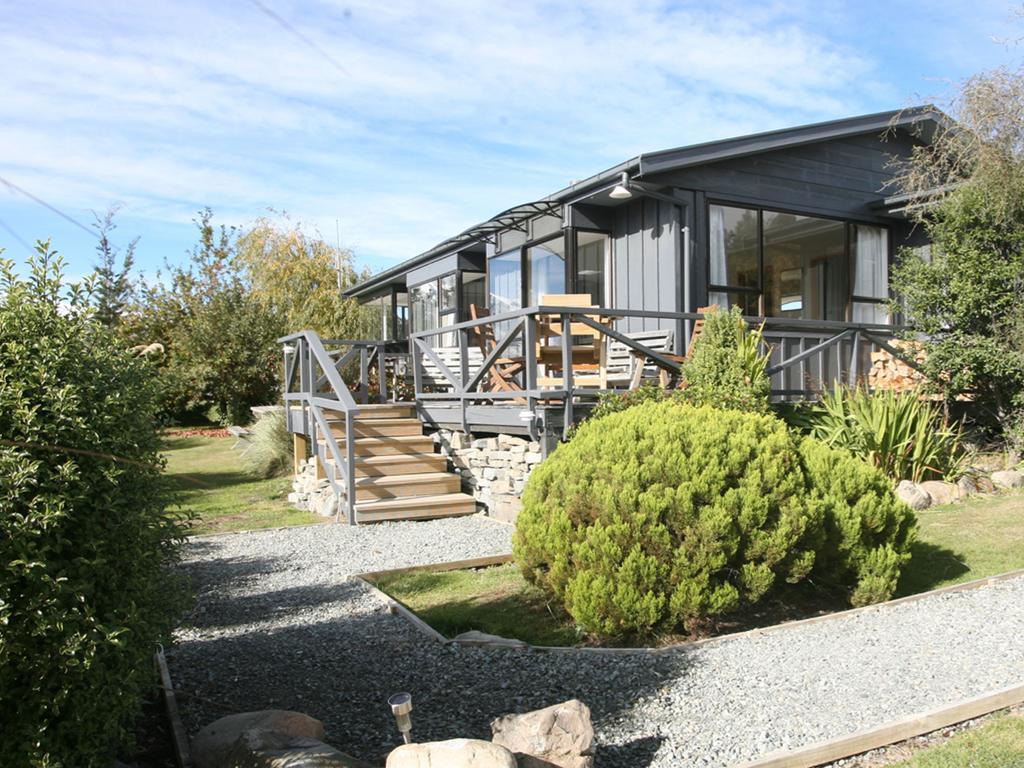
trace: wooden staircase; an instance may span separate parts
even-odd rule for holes
[[[466,515],[476,513],[476,502],[472,496],[461,492],[461,481],[458,475],[448,471],[446,457],[435,453],[432,439],[425,434],[412,404],[361,405],[353,423],[353,440],[355,463],[355,519],[357,523],[434,518]],[[325,409],[324,414],[340,449],[344,452],[347,438],[344,414]],[[316,446],[317,454],[326,471],[338,477],[325,438],[321,438]]]

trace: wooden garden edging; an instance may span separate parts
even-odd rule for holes
[[[959,723],[974,719],[1008,707],[1024,703],[1024,683],[975,697],[950,705],[918,714],[846,736],[787,751],[779,751],[743,764],[738,764],[733,768],[812,768],[913,738]]]
[[[610,654],[656,654],[689,649],[736,639],[741,637],[788,630],[912,602],[937,595],[969,591],[1024,576],[1024,568],[870,605],[728,634],[656,647],[592,647],[515,645],[513,649],[544,653],[568,652]],[[354,577],[379,597],[393,613],[401,615],[415,627],[433,640],[442,643],[454,642],[431,627],[411,609],[376,587],[373,581],[388,576],[419,572],[441,572],[484,567],[512,562],[514,556],[507,554],[355,574]],[[512,646],[503,643],[485,640],[459,640],[458,644],[508,649]]]
[[[180,768],[192,768],[192,762],[189,741],[182,722],[163,648],[161,646],[154,656],[155,665],[160,679],[160,684],[165,712],[171,733],[176,765]]]
[[[903,741],[1010,707],[1024,703],[1024,684],[1018,684],[852,734],[788,751],[779,751],[733,767],[738,768],[812,768]],[[746,636],[790,629],[911,602],[937,595],[969,591],[1024,576],[1024,568],[953,585],[868,606],[705,639],[654,648],[609,648],[518,645],[514,646],[486,640],[456,641],[462,645],[534,652],[563,652],[616,654],[637,653],[655,654],[692,648]],[[512,555],[498,555],[471,559],[358,574],[354,576],[386,603],[393,614],[400,615],[431,640],[444,644],[453,642],[428,624],[412,610],[374,585],[373,580],[388,576],[422,571],[441,572],[503,564],[512,561]]]

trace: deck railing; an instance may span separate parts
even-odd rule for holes
[[[609,389],[574,384],[572,335],[561,334],[560,385],[549,387],[538,387],[537,330],[541,316],[565,328],[584,326],[626,347],[641,363],[677,376],[680,370],[679,355],[688,353],[689,328],[704,315],[696,313],[555,306],[543,305],[516,310],[413,334],[409,341],[417,401],[447,401],[459,404],[464,428],[469,431],[466,409],[469,403],[489,402],[521,405],[524,414],[534,414],[538,405],[561,408],[563,429],[567,432],[575,421],[575,406],[593,401]],[[763,326],[763,341],[770,354],[768,373],[772,383],[772,395],[778,398],[807,397],[823,389],[837,379],[853,386],[870,367],[872,350],[881,348],[916,368],[918,363],[890,343],[897,329],[891,325],[779,318],[746,318],[751,327]],[[522,363],[515,391],[494,391],[489,373],[498,360],[508,357],[511,349]],[[659,328],[672,328],[678,340],[672,353],[654,349],[627,335],[632,330]],[[488,325],[498,341],[473,371],[469,364],[469,351]],[[455,338],[457,354],[438,342]],[[428,384],[424,372],[428,362],[433,374]]]
[[[313,453],[322,461],[330,457],[332,468],[325,473],[339,501],[338,517],[345,516],[349,523],[355,523],[355,496],[354,421],[359,412],[357,401],[367,403],[370,396],[370,373],[375,364],[381,373],[378,377],[379,396],[383,399],[387,397],[383,342],[332,340],[323,341],[314,331],[301,331],[277,340],[283,345],[284,364],[283,397],[289,431],[309,437]],[[342,447],[333,432],[326,412],[341,414],[346,428]],[[351,387],[345,380],[342,372],[357,365],[357,379]]]

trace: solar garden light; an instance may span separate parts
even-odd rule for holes
[[[411,719],[412,703],[412,698],[410,693],[403,692],[392,695],[388,701],[396,720],[397,728],[401,733],[405,744],[411,743],[411,730],[412,726]]]

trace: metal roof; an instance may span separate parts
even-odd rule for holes
[[[950,119],[932,104],[909,108],[876,113],[742,136],[642,154],[556,192],[537,201],[516,206],[469,228],[410,259],[377,274],[344,292],[346,296],[355,297],[368,295],[395,282],[405,273],[425,262],[475,243],[483,242],[505,229],[518,228],[533,216],[555,213],[565,202],[575,200],[615,180],[624,172],[635,172],[635,178],[642,180],[646,176],[691,166],[723,161],[776,150],[851,136],[884,132],[888,130],[918,128],[921,139],[928,141],[935,126]]]

